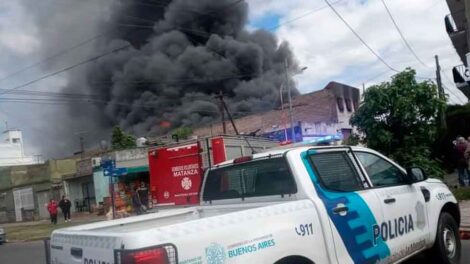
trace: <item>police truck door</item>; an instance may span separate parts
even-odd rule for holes
[[[428,225],[426,209],[424,197],[418,187],[407,183],[405,172],[400,168],[384,157],[375,153],[365,151],[355,152],[355,153],[366,171],[383,208],[384,217],[384,221],[374,226],[374,234],[376,238],[385,240],[391,252],[390,261],[393,262],[402,258],[425,247],[428,231]]]
[[[304,156],[304,161],[318,196],[322,201],[330,220],[337,255],[338,263],[375,263],[389,256],[390,252],[386,244],[381,240],[374,240],[373,227],[383,221],[382,208],[374,190],[368,188],[364,177],[358,171],[359,166],[353,161],[349,148],[338,150],[310,150]]]

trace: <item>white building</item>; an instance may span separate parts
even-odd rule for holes
[[[5,130],[1,135],[0,140],[0,167],[6,166],[27,165],[35,164],[40,163],[38,159],[32,156],[26,156],[24,152],[24,147],[23,142],[22,131],[15,129]]]

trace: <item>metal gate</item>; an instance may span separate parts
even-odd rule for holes
[[[23,221],[23,217],[22,212],[24,210],[33,210],[34,208],[34,202],[33,191],[31,187],[27,188],[19,189],[13,191],[14,198],[15,210],[16,221],[18,222]]]

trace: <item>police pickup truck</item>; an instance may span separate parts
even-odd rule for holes
[[[457,201],[447,187],[438,179],[428,179],[421,168],[404,169],[379,153],[366,148],[338,147],[300,147],[274,150],[222,163],[206,172],[199,206],[164,210],[151,214],[57,230],[53,232],[50,243],[50,253],[51,263],[115,264],[145,263],[164,264],[177,263],[181,264],[266,263],[284,264],[331,263],[398,263],[420,252],[433,256],[432,263],[458,263],[461,249],[458,233],[460,217]]]

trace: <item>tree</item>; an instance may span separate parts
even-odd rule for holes
[[[171,134],[179,139],[179,140],[183,139],[187,139],[193,132],[192,128],[188,127],[179,127],[171,133]]]
[[[136,138],[131,135],[126,133],[118,126],[114,126],[112,130],[112,137],[111,141],[113,150],[117,150],[131,148],[136,147],[136,143],[135,139]]]
[[[436,139],[438,128],[438,113],[445,108],[445,101],[439,98],[437,86],[430,81],[426,81],[418,83],[415,78],[415,71],[410,68],[392,77],[391,81],[369,87],[363,96],[363,102],[351,119],[351,124],[357,127],[364,135],[363,142],[369,147],[384,153],[405,166],[419,166],[426,170],[430,176],[443,176],[443,172],[437,161],[431,158],[431,147]]]

